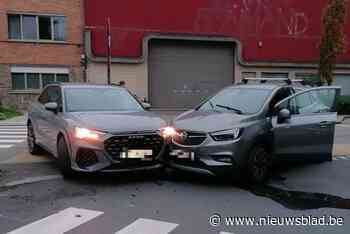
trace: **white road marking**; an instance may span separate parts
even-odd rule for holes
[[[21,131],[25,132],[28,130],[25,128],[1,128],[0,126],[0,131],[18,131],[16,132]]]
[[[144,219],[140,218],[142,219],[137,219],[136,221],[119,231],[114,234],[168,234],[178,226],[178,224],[160,221],[149,219]]]
[[[20,131],[22,132],[8,131],[4,132],[0,131],[0,135],[26,135],[27,133],[28,132],[24,132]]]
[[[61,211],[57,213],[32,223],[10,232],[7,234],[63,234],[99,216],[103,214],[103,212],[76,208],[71,207]]]
[[[0,140],[0,144],[3,143],[5,143],[14,144],[23,142],[25,140],[15,140],[11,139],[13,140],[10,139],[8,140]]]
[[[12,147],[14,145],[0,145],[0,149],[7,149]]]
[[[236,234],[234,233],[224,232],[220,232],[220,234]]]
[[[0,135],[0,139],[24,139],[28,137],[25,135],[12,135],[6,136]]]
[[[61,174],[60,176],[59,174],[57,175],[42,176],[36,177],[31,177],[21,180],[13,181],[5,184],[5,187],[9,187],[21,185],[26,184],[34,183],[44,181],[52,180],[56,179],[60,179],[63,178]]]

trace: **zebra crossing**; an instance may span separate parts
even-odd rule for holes
[[[27,129],[25,125],[23,124],[12,124],[14,125],[8,124],[1,124],[0,127],[0,149],[8,149],[14,146],[19,143],[21,143],[25,141],[27,136]]]
[[[6,234],[26,234],[30,233],[41,234],[61,234],[66,233],[72,230],[105,214],[101,211],[90,210],[72,207],[70,207],[47,217],[9,232]],[[116,234],[168,234],[174,231],[180,224],[150,219],[140,218],[118,230],[112,231]],[[219,234],[235,234],[233,233],[223,232],[219,232]]]

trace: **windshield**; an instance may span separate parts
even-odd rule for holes
[[[94,87],[92,88],[65,88],[65,103],[67,111],[69,112],[110,111],[141,111],[144,109],[142,107],[125,89],[109,87]]]
[[[223,90],[203,104],[199,109],[203,111],[219,111],[234,112],[238,114],[253,114],[258,112],[262,107],[269,95],[270,95],[271,91],[266,89],[246,88],[231,88]]]

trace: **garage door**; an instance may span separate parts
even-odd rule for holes
[[[350,74],[336,74],[335,77],[334,85],[341,86],[342,88],[342,92],[341,90],[342,95],[350,95]]]
[[[231,44],[221,44],[210,42],[188,41],[156,40],[152,40],[150,45],[149,66],[150,90],[150,99],[152,107],[164,109],[187,109],[196,106],[205,98],[213,94],[224,87],[232,84],[234,77],[234,50]]]

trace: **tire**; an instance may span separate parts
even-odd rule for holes
[[[27,141],[28,149],[30,153],[30,154],[35,155],[39,155],[43,153],[43,149],[37,144],[36,145],[36,140],[34,128],[31,122],[29,122],[27,126]]]
[[[71,178],[75,176],[75,172],[72,169],[71,165],[71,161],[69,152],[67,144],[64,138],[65,137],[60,136],[58,140],[57,145],[58,161],[58,165],[61,171],[62,175],[66,178]]]
[[[247,171],[249,182],[256,184],[262,184],[267,181],[267,180],[270,176],[271,169],[272,163],[272,159],[270,153],[269,153],[264,145],[257,145],[250,151],[247,166]]]

